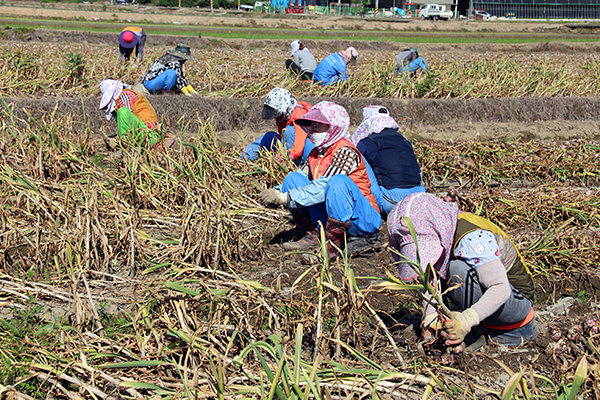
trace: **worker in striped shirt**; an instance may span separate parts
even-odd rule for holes
[[[280,186],[261,192],[261,198],[266,205],[287,205],[291,211],[301,235],[300,240],[286,243],[282,246],[288,250],[300,251],[320,246],[317,225],[322,224],[325,229],[328,257],[338,256],[336,248],[345,249],[348,255],[371,247],[380,243],[379,229],[382,222],[376,200],[370,190],[371,184],[365,163],[360,153],[350,141],[349,128],[349,116],[346,110],[337,104],[325,100],[312,107],[309,112],[297,119],[296,123],[304,129],[316,147],[311,152],[307,160],[298,171],[288,174]]]

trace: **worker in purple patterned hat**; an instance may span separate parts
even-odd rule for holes
[[[135,47],[135,54],[137,59],[141,62],[143,59],[143,51],[146,40],[146,33],[142,28],[134,26],[128,26],[122,30],[118,37],[119,45],[119,60],[122,62],[128,61]]]

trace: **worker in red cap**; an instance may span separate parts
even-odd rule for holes
[[[119,44],[119,60],[122,62],[129,60],[134,48],[135,48],[137,59],[141,62],[143,59],[143,50],[146,39],[146,33],[142,28],[134,26],[128,26],[123,29],[118,38]]]

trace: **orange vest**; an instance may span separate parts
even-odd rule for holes
[[[359,151],[352,143],[345,139],[341,139],[328,149],[326,153],[320,158],[318,155],[318,149],[316,148],[312,150],[308,158],[308,163],[313,180],[317,179],[323,175],[331,163],[334,154],[342,147],[350,147],[360,155]],[[360,164],[349,176],[357,186],[373,207],[379,214],[380,211],[377,202],[370,189],[371,184],[363,158],[360,156]]]
[[[281,138],[283,130],[288,126],[293,125],[295,130],[295,135],[294,144],[291,150],[290,149],[293,159],[296,159],[302,156],[307,135],[303,128],[295,123],[296,120],[301,117],[309,111],[312,106],[308,103],[303,101],[298,101],[298,106],[296,106],[290,117],[287,121],[283,122],[278,122],[276,121],[279,133]]]
[[[142,28],[134,26],[128,26],[123,29],[122,32],[127,31],[129,31],[134,32],[138,34],[138,36],[141,36],[142,32]]]
[[[135,93],[139,98],[133,105],[133,113],[143,122],[147,125],[153,125],[158,124],[159,120],[156,113],[152,106],[149,102],[146,97],[132,90],[131,91]],[[123,89],[126,90],[131,90],[129,89]]]

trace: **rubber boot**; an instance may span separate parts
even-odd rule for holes
[[[356,253],[376,247],[382,247],[381,235],[378,230],[377,232],[371,234],[358,236],[348,236],[346,246],[346,251],[349,256]]]
[[[338,248],[343,251],[347,234],[352,222],[344,222],[328,217],[326,228],[325,230],[327,255],[328,259],[333,259],[340,255]],[[317,256],[319,251],[315,251],[315,254],[303,254],[303,259],[309,263],[313,264],[321,262],[321,258]]]
[[[302,251],[319,245],[319,232],[312,222],[311,219],[310,213],[306,212],[297,212],[293,214],[298,230],[302,236],[300,240],[283,243],[283,249],[291,251]]]
[[[343,222],[328,216],[325,234],[327,241],[326,245],[329,258],[334,258],[338,256],[339,252],[337,248],[344,250],[347,233],[352,223],[350,222]]]

